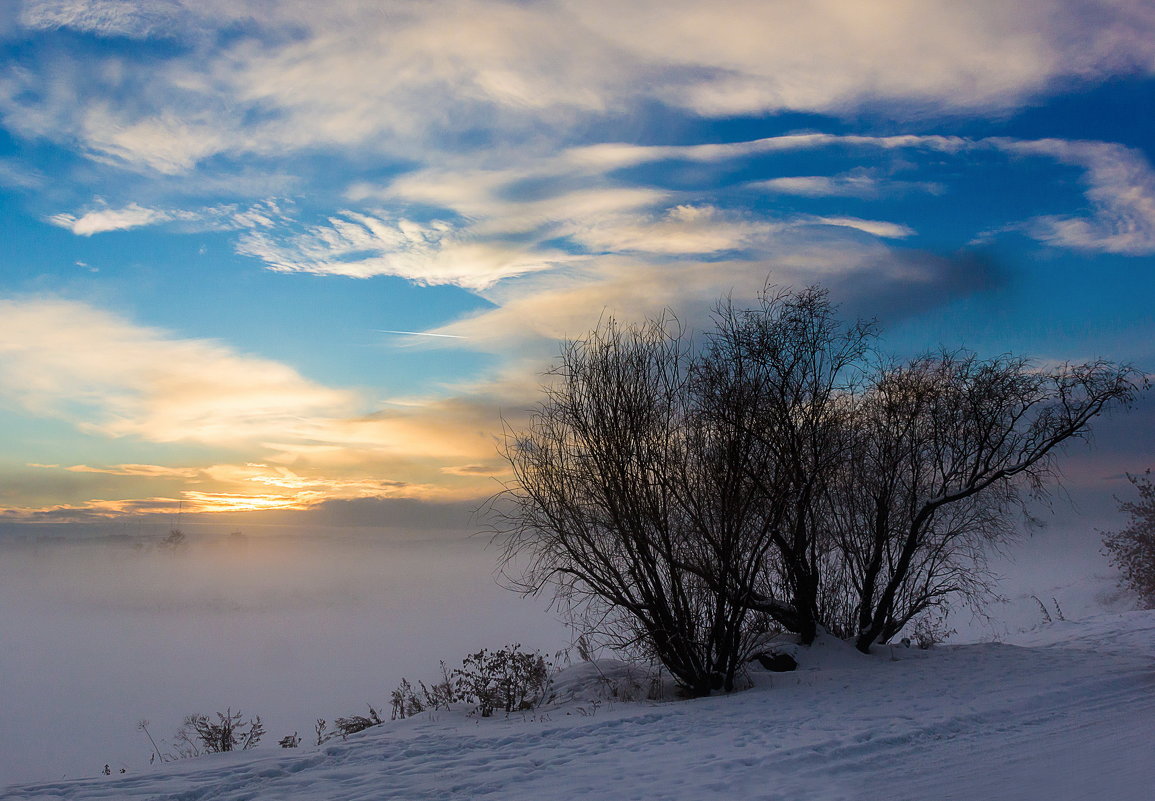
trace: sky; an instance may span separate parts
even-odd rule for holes
[[[826,285],[847,316],[878,319],[888,350],[905,357],[942,346],[1031,356],[1043,364],[1104,358],[1155,371],[1155,6],[1144,0],[917,0],[549,1],[231,0],[14,0],[0,5],[0,521],[5,530],[73,533],[187,519],[206,525],[406,525],[463,518],[508,477],[499,453],[504,425],[522,421],[562,340],[580,336],[606,314],[629,320],[671,309],[698,331],[717,297],[753,300],[762,286]],[[1148,398],[1129,414],[1101,422],[1095,447],[1070,449],[1064,473],[1074,493],[1102,506],[1127,488],[1122,474],[1151,467],[1155,412]]]

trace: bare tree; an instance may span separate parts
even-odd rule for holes
[[[732,446],[741,450],[730,458],[737,469],[745,471],[750,491],[743,494],[743,502],[752,504],[761,524],[755,537],[747,538],[740,549],[742,562],[759,564],[760,574],[735,583],[731,575],[725,588],[746,606],[766,613],[810,643],[826,616],[822,577],[832,546],[819,510],[854,443],[851,415],[874,352],[875,331],[871,323],[842,323],[825,290],[813,286],[798,293],[765,290],[756,309],[738,310],[729,301],[718,306],[711,342],[695,365],[694,404],[708,427],[721,426],[739,431],[731,436]],[[734,554],[719,549],[712,554],[714,563],[725,565]],[[714,585],[709,559],[698,564]]]
[[[688,475],[702,476],[702,469],[687,469],[688,441],[690,357],[675,319],[665,318],[629,328],[607,320],[584,340],[568,343],[527,431],[508,435],[506,453],[516,477],[503,497],[511,511],[498,514],[498,539],[504,544],[504,567],[514,586],[529,593],[551,585],[562,600],[594,621],[592,628],[619,647],[640,646],[657,657],[689,694],[704,695],[715,689],[731,689],[749,644],[745,635],[748,610],[686,568],[700,549],[690,539],[701,530],[703,513],[697,497],[687,497],[703,488],[687,484]]]
[[[698,349],[669,316],[630,328],[606,321],[584,340],[567,344],[528,430],[507,433],[506,455],[515,473],[497,517],[505,572],[526,593],[552,586],[558,597],[591,615],[595,628],[625,646],[643,644],[694,695],[732,686],[735,673],[753,645],[759,619],[769,618],[809,643],[821,626],[853,640],[862,651],[893,636],[915,617],[954,595],[973,600],[983,594],[986,550],[1012,532],[1005,518],[1024,490],[1041,491],[1062,443],[1085,435],[1093,418],[1114,404],[1128,405],[1143,384],[1134,369],[1103,362],[1041,371],[1026,360],[944,353],[889,367],[877,352],[873,325],[841,322],[824,289],[765,293],[753,310],[719,304],[712,333]]]
[[[1139,375],[1129,368],[1103,362],[1064,366],[1049,373],[1035,368],[1028,360],[1008,357],[984,361],[970,354],[945,353],[921,358],[901,367],[882,370],[859,400],[854,419],[858,442],[829,501],[826,515],[842,556],[841,579],[854,589],[853,620],[830,620],[831,626],[854,638],[860,651],[892,637],[917,615],[954,594],[973,600],[986,590],[984,559],[991,543],[1006,540],[1012,530],[1005,515],[1021,501],[1023,490],[1041,491],[1052,476],[1055,458],[1062,443],[1086,435],[1091,420],[1112,404],[1129,402],[1137,391]]]
[[[1119,510],[1129,515],[1128,526],[1118,531],[1104,534],[1104,547],[1114,565],[1120,570],[1123,583],[1137,594],[1145,607],[1155,608],[1155,489],[1148,470],[1144,476],[1127,475],[1139,495],[1139,501],[1120,501]]]

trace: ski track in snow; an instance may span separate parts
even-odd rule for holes
[[[1080,622],[1059,622],[1016,637],[1014,642],[945,647],[928,651],[883,647],[868,658],[831,639],[799,651],[801,669],[785,674],[754,673],[755,688],[727,697],[660,703],[604,703],[590,716],[591,704],[572,701],[538,715],[478,720],[456,713],[432,713],[371,729],[344,742],[298,751],[227,754],[158,766],[153,773],[12,787],[2,798],[18,801],[199,801],[425,799],[645,800],[756,799],[760,801],[867,801],[871,799],[973,801],[1152,801],[1155,797],[1155,615],[1154,611],[1103,615]]]

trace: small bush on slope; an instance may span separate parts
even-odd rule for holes
[[[265,732],[259,716],[242,723],[243,716],[241,712],[232,713],[230,708],[224,713],[217,713],[217,722],[212,721],[207,715],[196,714],[187,716],[182,730],[198,740],[205,753],[216,753],[237,750],[249,750],[257,745]]]
[[[1144,476],[1127,476],[1140,495],[1137,502],[1123,501],[1119,504],[1120,511],[1127,513],[1131,519],[1126,527],[1116,532],[1105,532],[1103,540],[1105,549],[1112,563],[1122,573],[1122,583],[1135,592],[1145,608],[1155,608],[1155,486],[1151,483],[1149,469]]]
[[[477,704],[477,710],[482,717],[490,717],[496,709],[503,709],[507,715],[512,712],[531,709],[539,704],[549,685],[549,663],[538,653],[521,653],[519,644],[513,644],[492,653],[484,649],[465,658],[461,669],[454,670],[457,695],[463,699]]]

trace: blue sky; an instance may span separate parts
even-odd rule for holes
[[[607,312],[629,319],[673,308],[693,327],[718,295],[752,298],[767,280],[785,287],[824,283],[849,314],[879,319],[891,350],[906,356],[943,345],[1063,362],[1106,357],[1155,370],[1155,170],[1155,8],[1142,0],[1045,2],[648,2],[360,2],[27,0],[0,5],[0,418],[0,509],[8,523],[88,523],[171,513],[338,509],[399,499],[469,504],[498,488],[501,415],[513,420],[535,401],[538,378],[564,337],[579,336]],[[1155,417],[1148,401],[1126,418],[1106,422],[1096,449],[1071,451],[1068,481],[1105,499],[1124,488],[1120,474],[1149,466]]]

